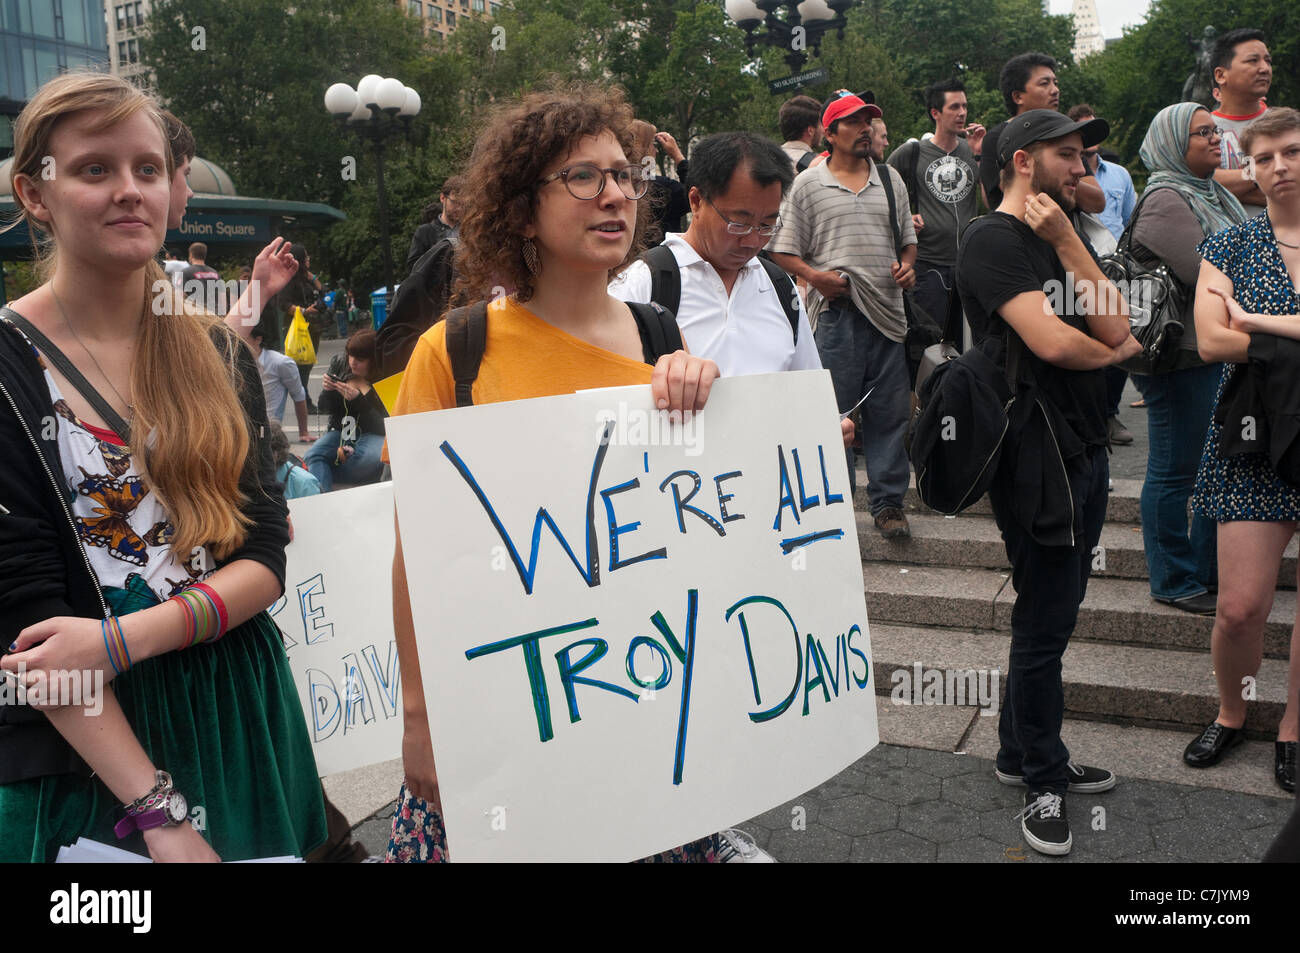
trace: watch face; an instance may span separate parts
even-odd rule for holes
[[[188,805],[184,796],[178,792],[173,791],[168,798],[164,807],[169,823],[178,825],[188,819]]]

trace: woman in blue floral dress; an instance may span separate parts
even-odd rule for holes
[[[1252,684],[1261,663],[1264,624],[1271,609],[1282,556],[1300,521],[1300,487],[1279,476],[1266,453],[1222,454],[1223,427],[1211,423],[1191,505],[1197,512],[1218,522],[1219,590],[1211,650],[1221,705],[1217,717],[1184,751],[1184,761],[1193,768],[1214,765],[1243,738],[1248,694],[1242,686]],[[1253,334],[1300,339],[1300,123],[1300,111],[1272,108],[1242,134],[1243,151],[1252,159],[1256,181],[1268,200],[1266,213],[1208,238],[1199,246],[1203,259],[1197,289],[1195,312],[1200,355],[1204,360],[1226,362],[1218,400],[1235,374],[1243,373]],[[1279,786],[1294,793],[1296,753],[1300,715],[1297,693],[1300,683],[1300,625],[1292,633],[1286,707],[1277,734],[1274,773]]]

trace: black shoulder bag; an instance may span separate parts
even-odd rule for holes
[[[1120,365],[1130,372],[1149,375],[1168,372],[1176,361],[1181,340],[1185,332],[1183,317],[1190,291],[1162,261],[1152,269],[1138,261],[1131,251],[1132,236],[1143,205],[1148,197],[1159,189],[1145,193],[1137,204],[1115,252],[1098,260],[1100,268],[1128,303],[1130,331],[1143,347],[1142,353]]]

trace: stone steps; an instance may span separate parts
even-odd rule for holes
[[[920,566],[1007,569],[1009,565],[1001,535],[992,517],[965,513],[949,518],[927,511],[909,513],[912,537],[904,540],[885,540],[876,529],[870,515],[860,510],[857,515],[859,542],[862,559]],[[1148,571],[1140,525],[1108,523],[1103,527],[1100,543],[1101,551],[1093,561],[1093,579],[1114,578],[1148,580]],[[1278,576],[1278,588],[1295,589],[1297,568],[1297,540],[1293,539],[1286,550]]]
[[[1218,694],[1208,654],[1073,640],[1061,663],[1067,717],[1166,727],[1180,726],[1193,729],[1212,722],[1218,710]],[[883,698],[907,697],[901,690],[915,681],[915,665],[925,670],[990,671],[1005,673],[1010,642],[1009,633],[883,624],[877,616],[870,628],[876,692]],[[1250,723],[1258,727],[1258,737],[1269,740],[1286,704],[1287,660],[1265,659],[1257,676],[1256,699],[1251,706]],[[976,698],[945,698],[946,703],[976,704]],[[913,702],[933,701],[914,686]],[[1005,690],[1005,679],[999,674],[998,689]]]
[[[873,624],[886,623],[914,626],[937,626],[952,629],[1009,631],[1014,592],[1007,570],[903,565],[878,561],[863,561],[863,573],[869,619]],[[1102,577],[1091,579],[1072,640],[1201,653],[1208,659],[1213,617],[1196,616],[1152,601],[1145,581]],[[1296,613],[1296,592],[1279,590],[1264,629],[1264,656],[1269,659],[1287,659],[1291,629]]]
[[[1140,509],[1139,500],[1142,484],[1141,480],[1113,479],[1114,488],[1110,495],[1107,516],[1108,523],[1140,523]],[[866,490],[867,478],[865,470],[859,468],[856,475],[857,481],[854,499],[855,509],[861,513],[867,513],[869,508]],[[910,485],[903,505],[909,513],[916,512],[935,513],[922,504],[916,493],[914,485]],[[993,516],[987,494],[960,515],[967,516]]]

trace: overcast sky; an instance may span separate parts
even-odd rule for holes
[[[1095,0],[1103,35],[1107,39],[1122,36],[1123,27],[1140,23],[1145,19],[1146,12],[1150,4],[1145,0]],[[1072,11],[1072,0],[1050,0],[1049,5],[1052,13],[1067,14]]]

